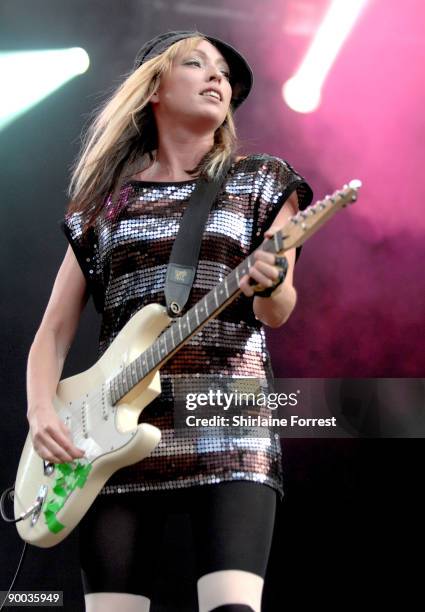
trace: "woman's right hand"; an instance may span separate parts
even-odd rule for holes
[[[29,423],[32,442],[34,449],[41,458],[53,463],[64,463],[73,461],[84,456],[84,451],[76,447],[73,443],[70,429],[60,420],[52,403],[48,402],[34,409],[28,410],[27,417]]]

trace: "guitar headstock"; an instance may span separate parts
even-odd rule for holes
[[[348,185],[310,206],[304,210],[291,217],[281,230],[277,231],[270,240],[273,245],[273,251],[277,253],[296,247],[300,246],[332,216],[339,210],[356,201],[357,197],[358,191],[362,184],[360,180],[354,179]]]

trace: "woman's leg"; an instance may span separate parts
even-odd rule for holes
[[[194,490],[192,509],[192,522],[198,562],[198,594],[199,612],[260,612],[263,586],[272,540],[276,508],[276,493],[270,486],[248,481],[234,481],[198,487]]]
[[[158,549],[161,543],[165,518],[165,512],[161,500],[152,493],[131,493],[122,495],[98,496],[79,526],[79,548],[84,592],[87,612],[149,612],[155,576],[155,565]]]
[[[103,593],[91,593],[85,594],[85,612],[149,612],[150,608],[150,599],[143,596],[126,593],[120,593],[107,592]]]

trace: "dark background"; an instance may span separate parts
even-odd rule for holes
[[[425,10],[419,0],[377,0],[369,2],[329,76],[320,110],[310,115],[298,115],[285,106],[279,92],[284,81],[292,75],[329,5],[328,1],[217,1],[203,2],[79,0],[69,3],[46,0],[31,2],[11,0],[0,3],[0,52],[81,46],[87,50],[92,64],[86,73],[72,80],[0,132],[0,154],[2,226],[0,250],[1,296],[1,490],[13,483],[26,432],[25,362],[67,245],[58,225],[64,213],[70,166],[78,151],[80,133],[91,112],[131,67],[135,55],[142,43],[163,30],[196,28],[229,41],[246,55],[255,72],[254,92],[235,116],[244,152],[267,152],[288,160],[310,182],[318,199],[354,177],[365,183],[358,204],[338,216],[305,246],[296,270],[298,307],[285,327],[267,331],[275,370],[278,377],[423,377],[424,353],[419,341],[423,328],[423,217],[418,180],[422,166],[424,85],[418,71],[425,52],[420,25]],[[420,500],[423,480],[422,440],[381,439],[308,440],[284,439],[285,498],[279,509],[264,596],[264,611],[272,612],[315,604],[342,608],[393,599],[401,591],[406,608],[416,586],[413,557],[421,551],[424,508]],[[162,545],[164,570],[158,578],[158,595],[152,610],[196,610],[196,595],[189,527],[184,516],[171,517]],[[63,589],[66,610],[83,610],[75,537],[49,550],[30,549],[15,589]],[[99,321],[91,302],[83,314],[78,332],[62,377],[87,369],[95,361]],[[13,526],[0,522],[0,589],[8,589],[23,546]]]

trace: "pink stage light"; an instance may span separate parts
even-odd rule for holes
[[[368,0],[331,0],[330,6],[321,24],[313,41],[296,73],[283,85],[282,90],[283,99],[292,110],[302,113],[311,113],[320,106],[322,86],[344,42],[350,33],[357,19]]]

